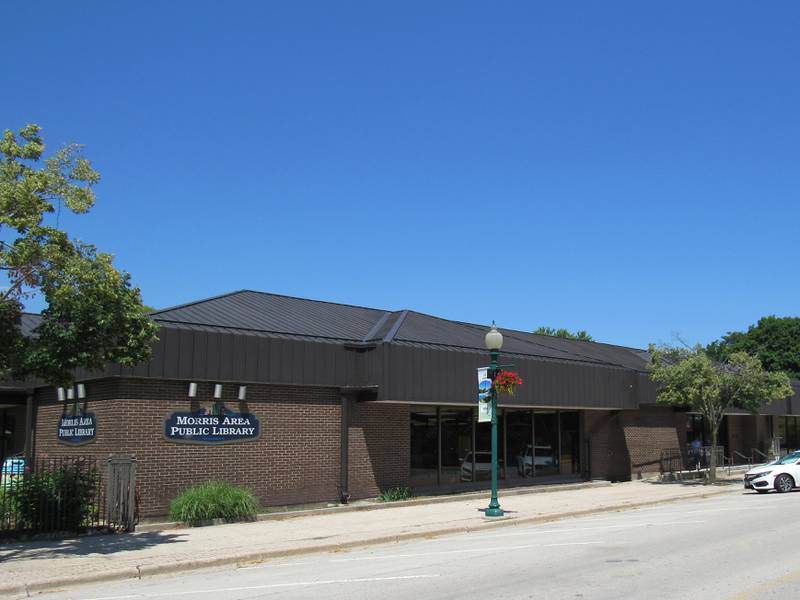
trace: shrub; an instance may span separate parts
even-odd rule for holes
[[[412,497],[411,490],[407,487],[403,487],[399,488],[392,488],[382,491],[378,498],[379,502],[389,502],[407,500]]]
[[[19,484],[5,490],[6,499],[16,518],[18,528],[36,531],[77,531],[88,524],[94,507],[94,495],[98,482],[98,472],[94,469],[84,468],[79,464],[62,466],[49,472],[29,473]]]
[[[213,481],[205,484],[187,489],[171,502],[169,515],[172,520],[186,523],[194,526],[213,519],[222,519],[226,521],[233,521],[251,519],[255,516],[258,506],[258,502],[256,498],[249,490],[236,487],[224,482]]]

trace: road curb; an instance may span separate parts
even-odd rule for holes
[[[154,576],[231,565],[246,567],[268,560],[317,553],[342,551],[385,544],[396,543],[459,533],[468,533],[513,526],[559,521],[564,519],[608,512],[615,512],[694,499],[701,499],[733,492],[731,488],[706,492],[702,494],[613,505],[563,513],[525,517],[511,517],[496,521],[487,519],[475,525],[467,526],[455,526],[376,537],[342,543],[332,543],[270,551],[265,551],[208,559],[202,559],[154,565],[146,565],[108,571],[80,577],[61,577],[48,580],[0,587],[0,596],[21,597],[30,596],[31,591],[37,593],[53,591],[64,587]]]

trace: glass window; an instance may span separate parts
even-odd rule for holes
[[[787,417],[778,417],[778,430],[777,435],[780,441],[780,447],[785,448],[789,447],[789,443],[787,437]]]
[[[786,448],[792,450],[800,448],[800,433],[798,430],[799,421],[798,417],[790,416],[782,417],[784,433],[780,433],[780,425],[779,428],[779,435],[783,438],[781,442],[783,448]]]
[[[577,412],[572,411],[559,413],[561,432],[561,446],[560,469],[561,474],[574,474],[580,472],[580,459],[579,420]]]
[[[437,418],[435,410],[425,412],[416,412],[410,414],[411,432],[410,460],[411,464],[410,481],[411,486],[436,486],[438,482],[438,431]]]
[[[506,478],[511,479],[525,479],[533,476],[532,442],[533,438],[533,416],[532,411],[514,410],[507,410],[505,414],[507,444],[506,449],[506,463],[509,467],[506,471]]]
[[[491,423],[487,422],[481,423],[477,423],[477,414],[476,412],[475,423],[475,441],[476,451],[474,457],[475,462],[474,475],[474,481],[487,481],[491,479]],[[505,440],[504,435],[504,412],[501,408],[499,411],[497,424],[498,444],[498,479],[503,479],[505,476],[504,461],[503,457]]]
[[[441,430],[441,464],[442,468],[441,477],[441,484],[451,484],[460,482],[473,481],[473,471],[484,470],[483,456],[472,456],[472,428],[473,410],[453,411],[441,410],[440,414]]]
[[[559,474],[559,432],[558,413],[554,411],[538,411],[534,411],[534,432],[535,440],[533,456],[533,460],[536,476]]]

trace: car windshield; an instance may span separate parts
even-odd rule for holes
[[[775,462],[774,464],[784,465],[793,463],[800,460],[800,452],[794,452],[783,457]]]

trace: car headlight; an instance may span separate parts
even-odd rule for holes
[[[770,474],[773,471],[767,471],[756,474],[754,477],[754,479],[756,479]]]

